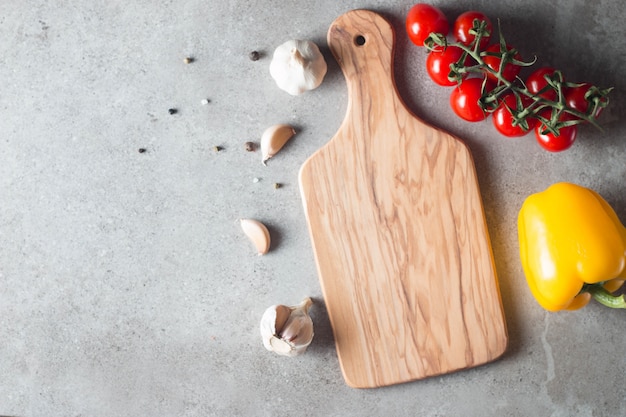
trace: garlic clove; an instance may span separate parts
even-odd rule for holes
[[[273,337],[277,334],[276,328],[282,328],[288,319],[291,313],[291,309],[289,307],[282,305],[275,305],[266,309],[261,320],[261,324],[260,328],[264,344],[267,350],[272,350],[271,342]]]
[[[265,225],[257,220],[251,219],[241,219],[240,222],[241,227],[244,233],[254,245],[258,251],[258,255],[265,255],[270,249],[271,240],[269,231]]]
[[[306,40],[289,40],[276,48],[270,66],[270,73],[278,87],[292,95],[298,95],[310,90],[317,88],[322,82],[327,71],[327,64],[317,45],[313,42]]]
[[[264,346],[268,350],[284,356],[295,356],[305,352],[312,341],[314,335],[312,318],[307,314],[313,302],[310,298],[307,298],[298,305],[289,307],[282,305],[275,305],[268,308],[262,316],[260,328]]]
[[[280,339],[288,343],[292,346],[292,352],[294,355],[304,352],[312,341],[313,335],[313,329],[312,320],[309,315],[301,310],[294,310],[283,328],[279,333]]]
[[[286,143],[290,139],[295,135],[296,131],[292,126],[285,124],[276,124],[268,128],[263,132],[260,143],[262,158],[262,163],[266,166],[266,161],[274,156]]]
[[[295,349],[293,345],[289,342],[274,336],[269,339],[270,348],[269,350],[281,355],[286,356],[294,356]]]

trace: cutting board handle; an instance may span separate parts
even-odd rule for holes
[[[389,22],[378,14],[367,10],[352,10],[338,17],[330,26],[327,37],[329,47],[343,72],[348,85],[350,104],[360,103],[366,106],[374,101],[384,106],[390,105],[389,100],[395,101],[398,97],[393,76],[393,53],[395,37],[393,29]]]

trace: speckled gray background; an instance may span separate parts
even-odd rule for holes
[[[609,311],[595,304],[577,312],[548,314],[530,296],[518,258],[516,216],[524,197],[558,181],[576,182],[599,191],[626,222],[626,114],[623,69],[626,65],[626,10],[620,0],[500,1],[436,1],[451,20],[467,9],[478,9],[501,21],[506,38],[527,56],[538,55],[539,64],[560,67],[568,79],[615,87],[610,108],[602,115],[603,132],[584,126],[572,150],[552,155],[539,148],[531,135],[515,141],[498,136],[489,121],[470,125],[455,118],[448,106],[448,90],[434,85],[424,72],[425,52],[409,44],[402,25],[412,1],[236,1],[4,0],[0,10],[0,415],[20,417],[85,416],[508,416],[596,417],[626,415],[624,311]],[[397,27],[396,80],[403,99],[418,116],[465,139],[475,157],[511,341],[506,355],[494,363],[458,373],[381,389],[354,390],[343,383],[319,285],[297,185],[298,167],[336,132],[347,104],[345,81],[325,44],[326,31],[336,16],[356,7],[379,11]],[[314,296],[315,339],[305,356],[289,359],[264,351],[257,329],[262,310],[274,303],[296,304],[303,296]],[[330,68],[319,90],[293,98],[277,88],[267,72],[273,48],[291,38],[309,38],[321,46]],[[264,168],[259,153],[245,152],[243,142],[258,139],[267,126],[281,122],[294,124],[300,133]],[[258,258],[235,220],[252,216],[269,224],[274,240],[272,253]],[[259,61],[251,62],[247,54],[255,48],[263,53]],[[183,64],[184,56],[195,56],[193,64]]]

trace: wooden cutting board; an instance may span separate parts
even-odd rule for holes
[[[347,385],[360,388],[385,386],[473,367],[497,359],[506,349],[507,335],[494,264],[476,175],[471,154],[462,141],[441,130],[428,125],[413,115],[399,98],[393,77],[393,57],[394,35],[391,25],[378,14],[363,9],[345,13],[333,22],[328,33],[328,43],[344,74],[348,85],[348,108],[344,121],[333,138],[303,164],[299,179],[303,202],[324,297],[334,334],[339,359]]]

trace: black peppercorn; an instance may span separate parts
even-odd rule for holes
[[[256,61],[260,59],[260,53],[257,51],[255,50],[249,53],[249,59],[253,61]]]
[[[172,115],[176,114],[178,111],[178,110],[174,108],[169,108],[171,109],[168,109],[169,114]]]

